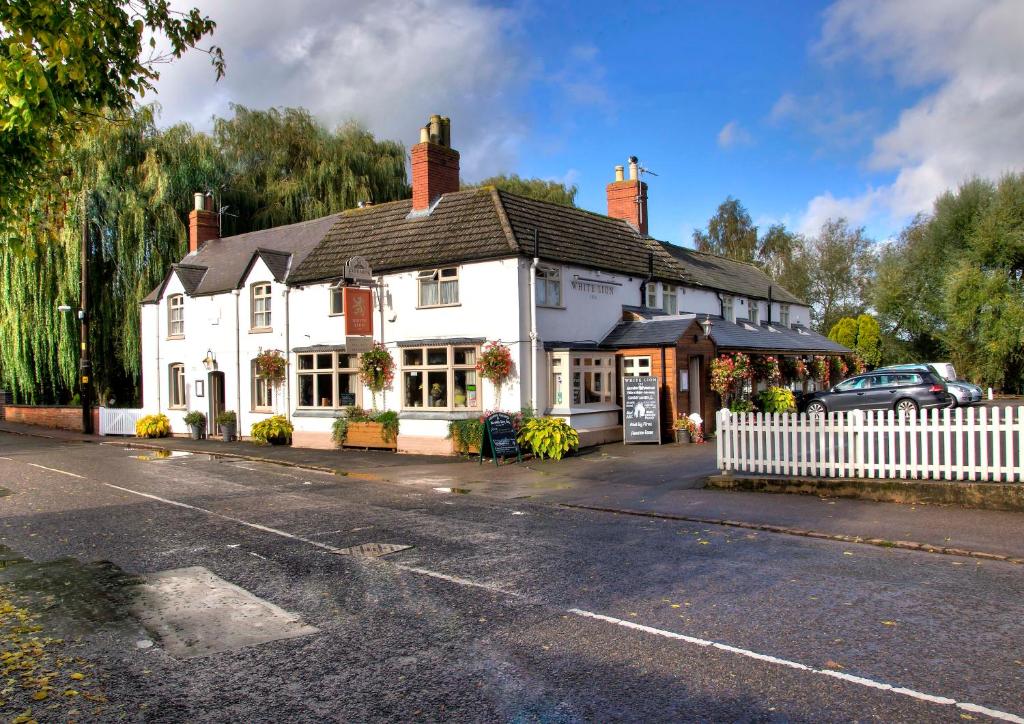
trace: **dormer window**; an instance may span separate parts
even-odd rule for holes
[[[779,319],[780,325],[786,327],[790,327],[790,306],[787,304],[781,304],[780,307],[780,312]]]
[[[184,313],[183,300],[184,298],[182,294],[176,294],[168,297],[168,336],[172,338],[179,338],[184,336]]]
[[[418,294],[419,308],[429,307],[452,306],[459,304],[459,270],[457,266],[417,272],[417,277],[419,289]]]
[[[758,325],[759,321],[759,304],[757,300],[749,299],[748,302],[748,318],[751,324]]]
[[[664,284],[663,289],[663,308],[666,314],[674,315],[678,313],[678,299],[676,286],[668,284]]]

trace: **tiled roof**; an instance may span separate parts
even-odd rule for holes
[[[817,333],[802,327],[789,328],[776,325],[761,324],[756,326],[728,322],[719,317],[712,317],[711,339],[719,349],[806,354],[810,353],[849,354],[851,350]],[[601,343],[602,347],[619,348],[673,345],[683,336],[694,321],[703,318],[698,315],[680,315],[678,316],[626,321],[620,322]]]
[[[285,281],[289,265],[289,261],[292,255],[288,252],[259,248],[254,256],[258,255],[264,262],[274,276],[275,281],[281,282]]]
[[[289,283],[312,283],[342,277],[346,260],[353,256],[365,257],[374,272],[387,272],[514,256],[518,254],[496,210],[494,189],[483,188],[444,194],[429,213],[413,214],[411,199],[344,211],[318,247],[309,254],[302,263],[294,267]]]
[[[752,264],[677,246],[666,242],[660,242],[664,249],[673,257],[684,273],[701,285],[717,290],[734,294],[762,299],[768,299],[770,287],[773,301],[785,303],[806,304],[773,280],[768,275]]]
[[[207,271],[207,267],[183,264],[175,264],[172,268],[176,273],[186,293],[190,295],[193,294],[200,284],[204,276]]]

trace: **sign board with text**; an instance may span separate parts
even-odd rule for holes
[[[373,306],[372,291],[368,289],[350,287],[345,289],[344,298],[344,308],[345,332],[346,336],[364,336],[373,337]]]
[[[659,378],[654,376],[623,377],[623,440],[625,444],[638,443],[661,443]]]
[[[493,413],[486,419],[480,445],[480,462],[482,463],[485,457],[492,458],[497,466],[499,458],[507,458],[514,457],[521,463],[521,451],[517,442],[515,428],[511,416],[505,413]]]
[[[372,282],[372,270],[369,264],[365,258],[360,256],[353,256],[346,261],[345,270],[345,278],[351,282],[357,284],[368,284]]]

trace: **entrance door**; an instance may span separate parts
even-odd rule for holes
[[[208,376],[207,391],[209,402],[208,429],[208,435],[215,435],[218,431],[218,426],[216,420],[217,416],[225,410],[225,376],[223,372],[210,372]]]
[[[688,382],[689,390],[689,400],[690,414],[695,413],[699,414],[703,417],[701,409],[701,367],[702,358],[698,356],[691,356],[689,359],[689,378]]]

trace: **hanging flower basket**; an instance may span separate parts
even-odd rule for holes
[[[256,358],[255,362],[258,373],[269,380],[275,386],[281,383],[285,378],[287,366],[287,361],[280,350],[266,350],[259,353]]]
[[[393,381],[395,369],[395,363],[391,354],[383,343],[376,341],[370,351],[361,354],[359,376],[362,383],[370,389],[374,399],[374,408],[376,408],[376,395],[386,389],[390,388]]]
[[[477,369],[481,376],[497,387],[503,385],[511,376],[513,368],[513,361],[509,347],[498,342],[490,342],[484,347],[477,364]]]

